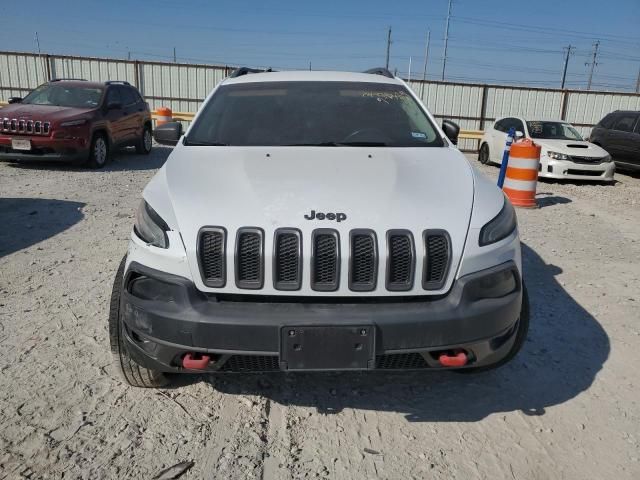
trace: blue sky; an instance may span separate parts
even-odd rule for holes
[[[412,57],[412,76],[422,75],[426,30],[431,29],[431,45],[427,78],[440,79],[447,0],[397,1],[366,0],[309,2],[295,1],[213,1],[199,0],[109,1],[32,0],[11,8],[3,7],[0,16],[0,50],[35,51],[34,31],[38,31],[42,52],[115,57],[170,61],[175,47],[178,61],[287,68],[303,68],[326,69],[360,70],[384,64],[387,27],[392,26],[391,68],[406,76]],[[593,42],[600,40],[600,53],[593,80],[595,89],[633,90],[640,66],[640,0],[540,0],[524,2],[508,2],[493,0],[453,0],[446,78],[450,80],[559,87],[563,61],[563,48],[570,44],[576,48],[570,59],[567,81],[568,88],[585,88]]]

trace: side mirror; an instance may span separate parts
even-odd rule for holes
[[[8,100],[8,102],[9,104],[20,103],[22,102],[22,97],[10,97]]]
[[[524,138],[524,133],[521,131],[516,131],[515,134],[515,139],[518,140]]]
[[[442,124],[442,128],[445,134],[450,141],[455,145],[457,145],[460,128],[457,124],[449,120],[444,120]]]
[[[178,142],[182,135],[182,124],[179,122],[169,122],[164,124],[157,126],[154,132],[154,137],[157,142],[163,145],[175,146]]]
[[[115,102],[110,102],[107,106],[107,110],[118,110],[122,109],[122,104],[119,102],[117,102],[113,101]]]

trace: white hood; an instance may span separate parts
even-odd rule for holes
[[[463,250],[473,204],[473,175],[468,162],[458,150],[450,148],[258,147],[203,147],[178,145],[165,165],[168,192],[178,228],[183,238],[191,271],[200,290],[220,291],[205,287],[200,278],[196,254],[197,234],[202,226],[223,226],[228,232],[228,265],[233,265],[233,245],[237,229],[241,227],[259,227],[265,231],[265,285],[257,294],[292,294],[274,290],[271,281],[271,256],[274,231],[281,227],[293,227],[302,230],[304,259],[303,285],[308,285],[309,274],[307,253],[312,231],[318,228],[334,228],[340,233],[342,252],[348,252],[349,230],[368,227],[377,233],[380,256],[380,265],[384,265],[386,246],[385,232],[390,229],[408,229],[413,232],[417,255],[415,290],[408,292],[396,292],[403,295],[424,294],[420,284],[422,231],[431,227],[448,231],[452,241],[452,263],[448,280],[443,290],[448,289],[454,277]],[[340,290],[327,295],[364,295],[357,292],[349,292],[347,278],[347,255],[342,254]],[[304,219],[312,211],[327,213],[344,213],[347,219],[340,221]],[[238,290],[233,279],[233,268],[228,268],[227,292],[252,293],[245,290]],[[393,294],[385,291],[383,278],[372,295]],[[384,268],[380,268],[380,276],[384,275]]]
[[[568,155],[573,155],[583,157],[603,158],[609,154],[604,149],[592,143],[585,141],[559,140],[553,139],[538,139],[536,138],[532,140],[537,144],[541,146],[542,150],[542,155],[546,155],[546,151],[552,151]]]

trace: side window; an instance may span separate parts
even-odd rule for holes
[[[608,129],[610,129],[615,119],[615,114],[608,114],[599,122],[598,126]]]
[[[133,92],[131,88],[120,86],[116,87],[120,90],[120,94],[122,98],[122,102],[124,106],[129,106],[133,104],[137,103],[137,99]]]
[[[516,129],[514,130],[519,131],[523,133],[524,134],[525,132],[524,125],[522,121],[518,119],[514,119],[513,125],[512,126]]]
[[[118,103],[123,104],[123,100],[120,95],[119,89],[115,87],[110,87],[107,92],[106,103],[108,105],[112,103]]]
[[[636,133],[640,134],[640,119],[636,124],[635,131]]]
[[[501,125],[502,123],[502,127],[501,131],[508,133],[509,129],[513,127],[516,131],[519,130],[523,132],[524,132],[524,127],[521,121],[515,118],[507,118],[503,120],[502,119]]]
[[[613,129],[621,131],[630,132],[632,131],[636,122],[637,115],[629,114],[621,114],[613,126]]]
[[[494,129],[502,132],[506,132],[505,127],[504,129],[504,124],[506,120],[507,119],[503,119],[495,123]]]
[[[144,100],[138,90],[134,88],[130,88],[130,90],[136,99],[136,102],[140,103],[144,102]]]

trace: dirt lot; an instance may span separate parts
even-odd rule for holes
[[[205,479],[284,478],[639,479],[640,471],[640,178],[620,175],[615,186],[543,183],[538,187],[541,209],[518,211],[524,250],[525,273],[533,307],[530,337],[522,353],[511,364],[495,372],[472,376],[443,373],[272,375],[189,377],[176,387],[159,391],[130,388],[122,383],[112,369],[106,321],[112,278],[125,249],[141,190],[170,152],[157,147],[149,158],[123,153],[104,171],[92,171],[65,166],[0,164],[0,479],[29,478],[150,479],[165,467],[190,459],[196,463],[182,478]],[[496,167],[482,167],[489,176],[497,176]]]

